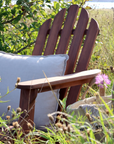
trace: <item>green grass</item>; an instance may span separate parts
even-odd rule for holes
[[[110,95],[114,79],[114,69],[113,71],[114,63],[114,10],[112,9],[90,9],[88,11],[90,18],[94,18],[98,23],[100,31],[100,35],[97,38],[97,40],[95,44],[91,58],[88,69],[101,69],[102,71],[102,73],[104,73],[108,75],[110,80],[111,80],[111,84],[108,88],[106,92],[107,92],[107,95]],[[93,95],[90,91],[86,97],[93,96]],[[82,94],[84,90],[85,92],[86,86],[83,86],[82,92]],[[98,91],[97,87],[95,86],[92,87],[97,91]],[[111,68],[112,66],[112,70]]]
[[[13,121],[13,127],[14,125],[13,131],[10,129],[8,129],[8,123],[12,120],[10,119],[6,120],[6,121],[1,118],[0,119],[0,125],[1,127],[5,126],[0,134],[0,135],[5,137],[4,138],[3,140],[0,140],[0,143],[4,143],[9,144],[13,143],[16,144],[36,144],[34,143],[41,144],[54,144],[57,142],[61,144],[88,144],[86,143],[93,144],[102,144],[100,143],[109,144],[113,144],[114,140],[113,141],[114,133],[114,117],[112,111],[104,101],[100,98],[101,100],[104,104],[107,110],[103,110],[99,108],[99,117],[96,117],[94,121],[92,117],[91,118],[91,113],[87,111],[85,115],[85,116],[74,115],[74,113],[73,112],[69,114],[64,112],[65,113],[61,112],[61,116],[58,117],[58,121],[56,124],[52,124],[52,128],[46,128],[47,130],[47,132],[46,132],[33,128],[30,123],[28,123],[29,129],[30,130],[28,134],[25,134],[21,126],[16,122],[14,123]],[[49,115],[50,122],[53,122],[53,117],[55,113]],[[21,113],[21,108],[20,110],[15,112],[15,116],[19,116]],[[97,128],[95,127],[95,124],[99,125],[101,127]],[[67,119],[64,117],[62,115],[64,115],[68,118]],[[43,138],[45,138],[41,140],[41,137]],[[46,141],[44,141],[44,139],[48,140]],[[87,120],[88,118],[88,122]]]
[[[47,138],[47,144],[55,144],[53,143],[58,142],[61,144],[88,144],[102,144],[100,143],[109,144],[113,144],[114,142],[113,137],[114,139],[114,117],[111,109],[103,101],[108,111],[108,116],[109,117],[104,120],[109,124],[105,125],[102,111],[100,110],[99,109],[100,117],[96,119],[96,121],[103,128],[93,129],[92,125],[96,123],[92,121],[88,123],[84,121],[88,118],[85,116],[86,117],[79,116],[81,117],[74,116],[73,113],[71,115],[67,115],[68,119],[67,120],[62,117],[60,117],[59,124],[54,125],[54,128],[50,129],[47,128],[48,133],[42,132],[44,131],[39,131],[34,128],[34,129],[29,131],[31,132],[28,135],[24,134],[22,128],[15,128],[13,134],[9,129],[7,132],[5,131],[7,127],[8,120],[6,121],[0,119],[0,122],[1,126],[5,126],[3,133],[0,133],[4,135],[6,140],[0,141],[0,143],[9,143],[9,144],[13,142],[16,144],[23,144],[38,143],[39,138],[37,136]],[[97,38],[97,41],[95,45],[94,49],[89,65],[89,69],[97,69],[95,68],[101,69],[103,73],[107,74],[112,82],[110,86],[109,86],[107,90],[107,94],[111,94],[111,91],[114,78],[114,73],[113,69],[110,69],[110,67],[114,67],[114,13],[112,9],[98,9],[93,10],[88,10],[90,17],[94,18],[97,21],[99,25],[100,30],[100,34]],[[87,95],[87,97],[92,96],[94,95],[93,91],[90,90]],[[84,85],[82,89],[81,95],[86,89],[86,85]],[[94,85],[93,88],[94,90],[98,91],[98,89],[96,85]],[[39,143],[46,143],[46,142],[40,140]],[[83,131],[79,129],[83,128]],[[67,122],[68,125],[66,125],[66,120]],[[16,133],[18,134],[16,137]],[[100,138],[97,137],[99,136]]]
[[[99,60],[99,63],[95,65],[98,65],[96,66],[104,70],[105,69],[110,68],[110,66],[114,66],[114,11],[111,9],[101,9],[103,10],[99,9],[101,10],[90,10],[88,11],[90,16],[91,17],[93,18],[98,22],[100,30],[100,37],[99,35],[97,39],[100,41],[100,42],[95,45],[93,56],[94,54],[96,55],[101,57],[96,57],[97,60]],[[92,60],[94,60],[93,58]]]

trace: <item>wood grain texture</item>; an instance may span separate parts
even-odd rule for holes
[[[61,31],[62,24],[64,20],[64,16],[66,11],[66,9],[62,9],[55,17],[50,31],[49,37],[47,43],[46,49],[45,50],[44,55],[49,55],[54,53],[54,49],[55,49],[59,34],[60,29]]]
[[[90,24],[86,38],[84,44],[80,57],[78,63],[76,70],[76,72],[79,72],[87,69],[90,59],[92,53],[96,38],[99,32],[99,28],[97,23],[93,18],[90,23]]]
[[[61,54],[66,53],[67,48],[69,44],[69,42],[71,35],[74,25],[74,23],[75,23],[79,8],[77,5],[72,5],[69,9],[68,11],[68,15],[67,15],[63,30],[62,30],[60,39],[56,53],[57,54]]]
[[[63,76],[54,77],[39,79],[28,81],[24,82],[20,82],[17,87],[17,88],[24,89],[38,89],[42,88],[42,86],[43,86],[42,93],[46,87],[46,90],[48,87],[50,91],[50,88],[49,83],[51,84],[52,88],[57,89],[59,89],[63,87],[67,87],[75,85],[78,85],[80,82],[81,81],[94,78],[97,74],[101,73],[102,72],[98,69],[94,70],[90,70],[77,73],[73,74],[71,74]]]
[[[63,30],[62,28],[59,32],[59,36],[61,36]],[[72,29],[71,34],[72,35],[74,35],[75,31],[75,29]],[[84,35],[87,35],[87,30],[88,32],[87,28],[84,32]],[[50,34],[50,31],[52,30],[49,29],[47,34]]]
[[[86,29],[88,22],[89,18],[88,14],[86,10],[82,8],[82,9],[77,25],[75,30],[73,39],[70,47],[69,54],[69,60],[67,64],[66,73],[64,74],[69,74],[73,73],[74,68],[79,54],[79,51],[81,47],[82,42],[84,35],[84,33]]]
[[[77,25],[75,30],[74,33],[73,39],[70,47],[69,54],[69,60],[68,60],[65,74],[69,74],[73,73],[74,68],[77,61],[78,56],[80,48],[81,48],[82,41],[85,33],[86,32],[88,31],[86,29],[89,18],[87,11],[83,8],[82,9]],[[62,99],[66,96],[68,88],[67,90],[67,88],[65,89],[61,89],[60,92],[60,99]],[[71,101],[73,102],[74,98],[75,100],[75,93],[74,96],[72,94],[72,98],[70,94],[68,97],[68,101]],[[73,100],[72,99],[73,96]],[[70,103],[72,103],[70,102],[68,102]]]
[[[69,59],[67,64],[66,73],[65,71],[66,76],[57,77],[52,78],[48,78],[49,81],[53,89],[61,89],[60,92],[60,98],[61,100],[65,97],[67,93],[67,89],[69,89],[65,87],[73,86],[70,89],[69,94],[67,98],[67,106],[73,103],[78,100],[79,94],[83,83],[90,82],[90,80],[94,77],[99,73],[101,73],[99,69],[96,74],[95,70],[87,72],[82,72],[80,76],[79,73],[77,73],[87,69],[92,52],[96,38],[99,32],[99,30],[97,22],[93,19],[91,20],[90,24],[89,29],[86,29],[88,23],[89,17],[87,12],[83,7],[76,27],[76,29],[74,29],[74,25],[78,11],[79,8],[78,5],[71,5],[69,9],[63,30],[61,27],[63,23],[66,10],[66,9],[61,10],[55,17],[54,21],[51,28],[50,27],[51,23],[51,19],[47,20],[40,28],[36,42],[35,47],[33,51],[33,55],[41,55],[44,47],[47,35],[48,33],[49,35],[44,55],[49,55],[54,53],[54,49],[55,49],[59,34],[60,35],[61,35],[57,50],[56,49],[56,54],[61,54],[66,53],[67,48],[69,43],[69,40],[72,34],[74,35],[71,44],[69,52]],[[18,88],[22,89],[21,92],[20,107],[24,110],[25,108],[29,110],[34,104],[36,96],[38,91],[36,90],[41,88],[43,83],[43,88],[42,92],[50,90],[50,88],[48,82],[44,82],[44,79],[39,79],[41,80],[36,80],[32,81],[32,85],[31,86],[31,82],[23,82],[18,84]],[[29,118],[34,119],[34,107],[30,114]],[[76,74],[73,74],[73,71],[76,63],[77,63]],[[83,38],[85,34],[87,35],[82,47]],[[80,52],[80,57],[78,63],[77,62],[78,57]],[[30,91],[32,91],[31,95],[29,96]],[[25,127],[24,125],[25,129],[27,129],[26,125]],[[71,76],[67,74],[72,74]],[[81,53],[80,50],[80,49],[82,49]]]
[[[44,47],[47,35],[50,28],[51,20],[52,19],[48,19],[47,21],[43,23],[43,24],[40,28],[38,33],[38,37],[37,37],[34,49],[32,55],[41,55]]]
[[[92,19],[89,27],[85,42],[84,41],[84,45],[80,56],[76,70],[76,73],[82,71],[86,70],[88,66],[90,59],[92,53],[96,38],[99,32],[99,28],[97,22],[93,19]],[[78,100],[80,91],[82,86],[82,85],[79,86],[71,87],[68,98],[67,99],[67,105],[72,104],[73,102]],[[75,95],[75,96],[72,95],[76,94]]]
[[[20,106],[19,104],[19,107],[23,110],[21,111],[27,110],[28,114],[26,118],[26,113],[22,113],[21,117],[19,119],[19,124],[24,128],[22,129],[26,132],[28,132],[28,130],[29,130],[27,126],[27,122],[30,122],[33,126],[34,117],[34,113],[35,105],[34,107],[36,97],[37,95],[37,90],[33,90],[29,89],[30,90],[26,89],[28,90],[24,89],[21,89]]]

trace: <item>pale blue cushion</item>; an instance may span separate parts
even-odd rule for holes
[[[10,91],[13,89],[14,89],[17,78],[18,77],[20,77],[22,82],[23,81],[31,80],[31,84],[32,82],[32,80],[35,79],[43,78],[45,77],[43,73],[43,71],[44,71],[47,77],[51,77],[64,75],[65,70],[68,58],[68,55],[62,54],[58,55],[40,56],[24,56],[9,54],[1,52],[0,53],[0,74],[1,78],[0,87],[0,92],[2,96],[6,94],[7,90],[8,87]],[[39,127],[45,125],[49,125],[49,120],[47,116],[48,113],[51,113],[57,110],[58,104],[52,92],[50,90],[49,92],[39,93],[36,99],[35,110],[35,115],[34,120],[36,127]],[[0,104],[0,115],[2,115],[2,113],[6,111],[8,105],[12,105],[11,106],[15,111],[17,107],[19,107],[20,94],[20,90],[18,89],[16,89],[16,90],[10,93],[6,96],[1,99],[2,100],[10,100],[9,102]],[[59,90],[56,90],[55,93],[57,98],[59,99]]]

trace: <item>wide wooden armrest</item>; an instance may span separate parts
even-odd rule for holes
[[[42,92],[50,90],[50,86],[51,84],[51,86],[53,90],[58,89],[64,88],[76,85],[80,85],[81,84],[91,82],[89,81],[97,75],[97,74],[101,73],[101,70],[97,69],[93,69],[95,70],[90,70],[84,71],[77,73],[61,76],[46,78],[39,79],[33,80],[22,82],[20,82],[17,86],[18,89],[39,89],[39,92],[41,88],[42,90]],[[50,85],[49,84],[50,82]]]

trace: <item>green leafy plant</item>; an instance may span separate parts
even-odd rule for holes
[[[17,0],[16,3],[17,4],[13,4],[12,5],[11,0],[3,0],[5,1],[0,1],[0,50],[8,52],[15,53],[30,55],[32,52],[34,45],[39,29],[42,24],[46,19],[51,18],[53,19],[60,9],[65,8],[69,9],[67,8],[72,4],[78,4],[82,7],[86,0],[74,0],[71,2],[66,2],[63,0],[55,1],[54,0],[53,5],[50,0],[31,0],[33,1],[25,0]]]

